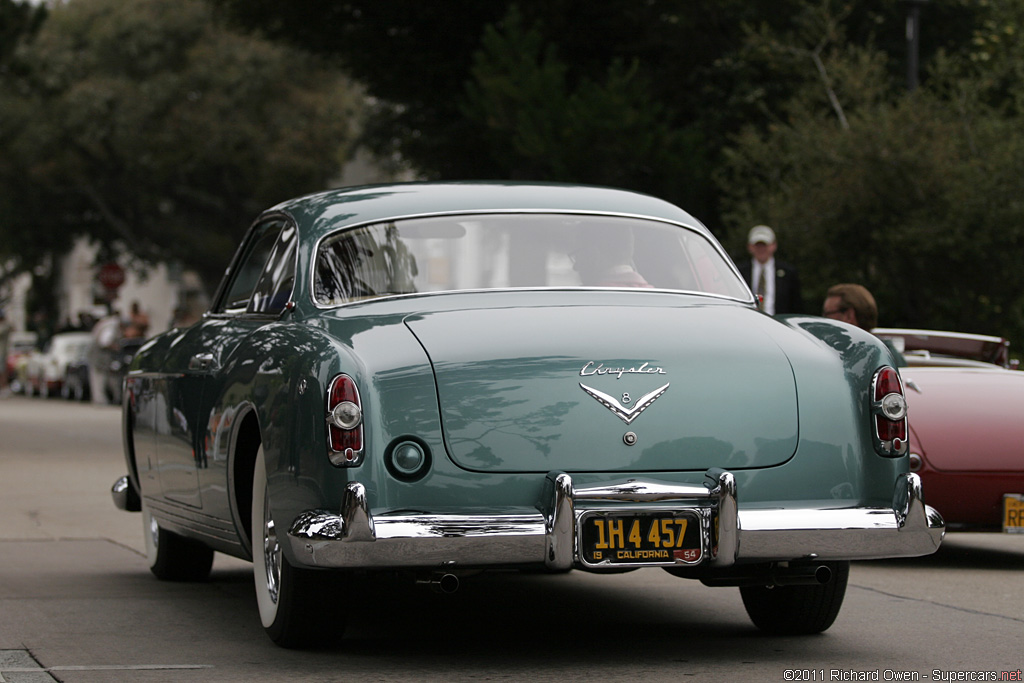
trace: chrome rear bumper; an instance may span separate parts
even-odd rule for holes
[[[897,480],[891,508],[820,508],[738,509],[735,479],[730,472],[716,469],[706,472],[705,486],[687,486],[632,479],[598,487],[575,489],[569,474],[556,472],[547,475],[544,497],[535,510],[473,514],[370,514],[364,486],[356,481],[347,485],[341,512],[318,510],[302,513],[286,534],[294,558],[303,565],[332,568],[439,568],[542,565],[556,572],[582,566],[576,547],[577,520],[584,511],[657,507],[691,509],[700,519],[704,566],[727,567],[737,562],[873,559],[927,555],[938,549],[946,529],[940,514],[922,502],[920,478],[915,474],[903,474]],[[653,562],[650,566],[675,566]]]

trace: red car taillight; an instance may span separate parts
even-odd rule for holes
[[[346,374],[339,374],[332,382],[327,393],[326,418],[328,428],[329,456],[332,463],[337,466],[355,466],[361,463],[363,448],[363,433],[362,410],[358,390],[353,379]]]
[[[907,453],[908,447],[907,405],[902,382],[895,368],[884,366],[876,372],[872,381],[872,397],[871,408],[874,436],[874,445],[879,454],[888,457],[899,457]]]

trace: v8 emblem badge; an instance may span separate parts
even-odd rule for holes
[[[632,422],[659,397],[665,393],[670,385],[668,383],[648,393],[636,400],[631,407],[627,408],[624,404],[628,404],[633,401],[628,393],[623,393],[621,402],[610,395],[580,383],[580,387],[588,394],[611,411],[628,425]]]

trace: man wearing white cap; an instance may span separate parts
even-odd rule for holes
[[[792,265],[776,260],[775,255],[777,244],[776,236],[772,228],[765,225],[759,225],[752,228],[748,234],[747,249],[752,257],[751,261],[739,266],[742,275],[762,302],[762,310],[771,315],[803,312],[802,294],[798,273]]]

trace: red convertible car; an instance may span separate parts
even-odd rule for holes
[[[1009,341],[999,337],[957,333],[885,328],[873,330],[876,335],[890,342],[906,359],[907,367],[899,369],[907,390],[910,435],[910,468],[921,476],[929,503],[941,513],[949,530],[1024,532],[1024,396],[1024,374],[1009,357]]]

